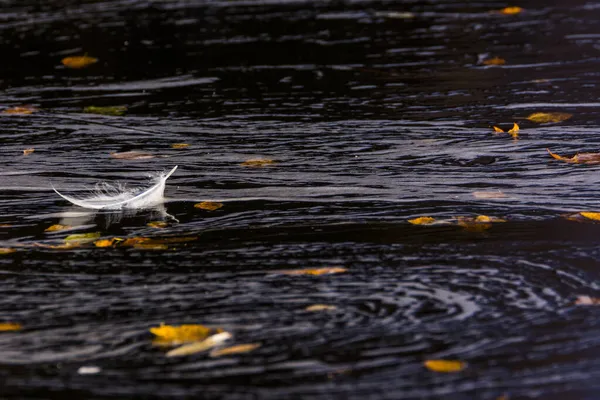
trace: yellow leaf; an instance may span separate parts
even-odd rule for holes
[[[103,248],[105,247],[109,247],[113,245],[115,241],[115,238],[111,238],[113,239],[103,239],[95,241],[94,244],[97,247]]]
[[[68,225],[55,224],[45,229],[45,232],[52,232],[70,229],[73,227]]]
[[[159,229],[165,228],[169,225],[166,222],[162,221],[152,221],[147,224],[147,226]]]
[[[149,238],[141,237],[134,237],[132,238],[128,238],[121,242],[121,245],[124,246],[134,246],[134,245],[146,242],[150,240]]]
[[[4,255],[9,254],[16,252],[16,249],[10,248],[0,248],[0,255]]]
[[[122,152],[112,153],[109,155],[113,158],[118,159],[128,160],[149,159],[154,158],[154,155],[148,153],[136,151],[130,151],[126,152]]]
[[[90,57],[85,55],[83,56],[74,56],[63,58],[61,61],[63,65],[69,68],[76,69],[83,68],[98,62],[98,58]]]
[[[168,246],[164,244],[150,243],[140,243],[133,245],[133,248],[147,250],[167,250]]]
[[[513,123],[513,128],[508,131],[509,134],[515,139],[519,138],[518,137],[519,127],[516,123]]]
[[[507,7],[499,11],[501,14],[508,15],[513,15],[521,13],[523,10],[521,7],[513,6],[509,7]]]
[[[448,373],[459,372],[466,368],[466,363],[458,360],[447,360],[440,359],[436,360],[428,360],[424,362],[425,367],[430,370],[435,372]]]
[[[495,58],[488,59],[483,61],[483,64],[486,65],[503,65],[507,62],[503,59],[498,57],[493,57]]]
[[[241,166],[250,167],[260,167],[275,164],[275,161],[271,159],[249,159],[242,163]]]
[[[480,215],[475,218],[475,222],[483,223],[498,222],[506,222],[506,220],[500,218],[487,216],[485,215]]]
[[[24,150],[23,151],[23,155],[26,156],[34,152],[36,150],[33,148],[28,148]]]
[[[171,144],[171,148],[176,149],[181,149],[189,147],[189,144],[185,143],[173,143],[175,144]]]
[[[472,217],[465,217],[461,216],[457,217],[457,225],[462,227],[469,231],[479,232],[492,228],[492,223],[499,222],[506,222],[506,220],[495,217],[491,217],[483,215],[481,215],[474,218]]]
[[[321,275],[341,273],[347,272],[347,268],[335,267],[330,267],[326,268],[307,269],[287,270],[283,270],[277,272],[288,275],[311,275],[316,276]]]
[[[216,349],[210,352],[210,357],[218,357],[227,355],[231,355],[251,352],[262,345],[258,343],[252,343],[250,344],[242,344],[228,347],[221,349]]]
[[[33,113],[34,112],[38,111],[38,109],[32,106],[25,105],[23,106],[18,106],[6,109],[2,111],[2,114],[15,115],[28,115]]]
[[[503,192],[499,191],[477,191],[472,193],[473,196],[477,199],[495,199],[506,198],[507,196]]]
[[[94,232],[90,233],[74,234],[68,236],[63,240],[68,243],[69,242],[86,243],[91,242],[100,237],[102,235],[98,232]]]
[[[127,110],[127,106],[107,106],[103,107],[99,106],[88,106],[83,109],[83,113],[89,113],[102,115],[115,116],[122,116]]]
[[[578,296],[575,302],[576,305],[599,305],[600,303],[600,298],[596,298],[588,296]]]
[[[580,216],[581,215],[586,218],[597,221],[600,221],[600,213],[598,212],[580,212]]]
[[[198,341],[201,341],[207,338],[214,330],[203,325],[195,324],[187,324],[176,326],[162,324],[158,327],[154,327],[150,328],[150,332],[156,336],[156,341],[160,344],[177,345],[183,343]]]
[[[435,219],[431,217],[425,216],[424,217],[420,217],[413,219],[408,220],[408,222],[414,225],[427,225],[431,224],[435,222]]]
[[[321,311],[325,311],[336,310],[337,308],[336,306],[323,304],[315,304],[305,308],[306,311],[314,312]]]
[[[494,131],[497,133],[504,133],[504,130],[496,126],[493,126]]]
[[[22,329],[22,325],[18,323],[13,323],[7,322],[9,323],[0,323],[0,332],[9,331],[18,331]]]
[[[223,203],[208,201],[203,201],[205,202],[198,203],[194,205],[195,208],[202,209],[210,211],[213,211],[223,207]]]
[[[600,164],[600,153],[579,153],[570,158],[566,157],[563,157],[553,153],[548,149],[547,150],[548,152],[553,158],[570,163],[585,164],[589,164],[593,165],[596,164]]]
[[[570,119],[572,116],[572,114],[566,113],[561,113],[557,112],[555,113],[534,113],[528,116],[527,119],[533,122],[540,123],[547,123],[552,122],[554,123],[564,121]]]
[[[231,333],[226,332],[222,332],[211,336],[201,342],[197,342],[184,345],[168,352],[166,354],[167,357],[185,356],[205,351],[222,343],[232,337]]]

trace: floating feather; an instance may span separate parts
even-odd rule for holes
[[[76,198],[64,195],[59,192],[53,187],[54,191],[60,196],[71,203],[84,208],[93,209],[102,209],[113,210],[127,208],[131,209],[136,208],[147,208],[162,203],[166,181],[176,170],[177,165],[166,174],[162,174],[157,177],[157,182],[149,188],[144,190],[129,190],[120,185],[117,186],[103,183],[96,185],[96,190],[92,196],[88,198]]]

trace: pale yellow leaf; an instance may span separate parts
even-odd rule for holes
[[[57,231],[66,230],[73,228],[72,226],[68,225],[55,224],[45,229],[45,232],[53,232]]]
[[[506,198],[507,196],[503,192],[499,191],[477,191],[472,193],[473,196],[478,199],[497,199]]]
[[[575,302],[576,305],[600,305],[600,298],[596,298],[588,296],[587,296],[582,295],[578,296]]]
[[[534,113],[528,116],[527,119],[533,122],[540,123],[547,123],[551,122],[554,123],[564,121],[570,119],[573,115],[568,113],[555,112],[553,113]]]
[[[306,311],[314,312],[323,311],[327,311],[336,310],[337,308],[336,306],[323,304],[315,304],[305,308]]]
[[[26,156],[34,152],[36,150],[33,148],[28,148],[23,150],[23,155]]]
[[[241,162],[241,166],[250,167],[259,167],[271,165],[275,164],[275,161],[271,159],[249,159],[242,163]]]
[[[228,332],[223,332],[213,335],[202,341],[188,344],[182,346],[172,350],[166,353],[166,357],[171,357],[184,356],[194,354],[205,351],[211,348],[219,345],[225,341],[231,338],[233,336]]]
[[[170,147],[174,149],[181,149],[189,147],[189,144],[185,143],[174,143],[173,145],[172,143]]]
[[[231,355],[246,353],[250,352],[260,347],[262,345],[259,343],[251,343],[249,344],[242,344],[228,347],[221,349],[217,349],[213,350],[209,353],[210,357],[217,357]]]
[[[91,242],[95,240],[101,236],[102,235],[98,232],[91,232],[93,233],[89,233],[73,234],[68,236],[63,240],[68,243],[69,242],[86,243]]]
[[[466,368],[467,364],[463,361],[455,360],[433,359],[435,360],[428,360],[424,362],[425,367],[430,370],[435,372],[448,373],[460,372]]]

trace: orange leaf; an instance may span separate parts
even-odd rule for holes
[[[435,219],[431,217],[425,216],[423,217],[419,217],[414,219],[408,220],[408,222],[414,225],[427,225],[431,224],[435,222]]]
[[[88,66],[98,62],[98,58],[90,57],[86,55],[82,56],[74,56],[63,58],[61,61],[63,65],[69,68],[76,69],[80,69]]]
[[[147,224],[147,226],[154,228],[161,229],[165,228],[169,225],[165,222],[163,221],[152,221]]]
[[[316,276],[321,275],[341,273],[347,272],[347,268],[335,267],[330,267],[326,268],[307,269],[287,270],[282,270],[277,272],[287,275],[311,275]]]
[[[424,362],[424,366],[428,369],[435,372],[448,373],[460,372],[466,368],[466,363],[458,360],[448,360],[439,359],[435,360],[428,360]]]
[[[579,214],[586,218],[597,221],[600,221],[600,213],[596,212],[580,212]]]
[[[185,143],[174,143],[173,145],[172,143],[170,147],[174,149],[181,149],[189,147],[189,144]]]
[[[18,106],[6,109],[2,111],[2,114],[17,115],[28,115],[33,113],[34,112],[38,111],[36,107],[25,105],[23,106]]]
[[[250,167],[261,167],[275,164],[275,161],[271,159],[249,159],[242,163],[241,162],[241,166]]]
[[[16,252],[16,250],[12,248],[0,248],[0,255],[4,255]]]
[[[515,15],[520,13],[524,10],[520,7],[516,6],[510,6],[512,7],[507,7],[499,11],[501,14],[508,15]]]
[[[260,347],[262,345],[258,343],[252,343],[248,344],[242,344],[228,347],[221,349],[216,349],[210,352],[210,357],[218,357],[228,355],[232,355],[250,352]]]
[[[496,126],[493,126],[494,131],[497,133],[504,133],[504,130]]]
[[[13,323],[7,322],[9,323],[0,323],[0,332],[9,331],[18,331],[22,329],[22,325],[18,323]]]
[[[150,240],[149,238],[141,237],[135,237],[131,238],[128,238],[124,240],[121,244],[121,245],[126,246],[134,246],[134,245],[146,242]]]
[[[201,341],[207,338],[214,330],[203,325],[195,324],[187,324],[176,326],[162,324],[158,327],[154,327],[150,328],[150,332],[156,336],[155,342],[162,345],[168,344],[169,345],[175,345],[188,342]]]
[[[518,137],[519,127],[516,123],[513,123],[513,128],[508,131],[509,134],[515,139],[519,138]]]
[[[208,201],[203,201],[205,202],[198,203],[194,205],[195,208],[202,209],[210,211],[213,211],[223,207],[223,203]]]
[[[97,247],[103,248],[105,247],[109,247],[113,245],[115,241],[115,238],[111,238],[113,239],[103,239],[95,241],[94,244]]]
[[[488,59],[483,61],[483,64],[486,65],[503,65],[507,62],[503,59],[498,57],[493,57],[495,58]]]
[[[45,232],[52,232],[70,229],[73,227],[68,225],[55,224],[45,229]]]

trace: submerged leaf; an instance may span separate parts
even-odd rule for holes
[[[218,202],[207,201],[203,201],[203,202],[195,204],[194,207],[200,209],[211,211],[213,211],[223,207],[223,204]]]
[[[0,255],[4,255],[9,254],[16,252],[16,249],[12,248],[0,248]]]
[[[219,345],[225,341],[231,338],[233,336],[228,332],[222,332],[211,336],[204,340],[200,342],[192,343],[184,345],[168,352],[165,356],[169,357],[184,356],[193,354],[205,351],[211,348]]]
[[[2,114],[13,115],[28,115],[38,111],[38,109],[32,106],[24,105],[22,106],[18,106],[6,109],[2,111]]]
[[[516,6],[510,6],[512,7],[507,7],[499,11],[501,14],[508,15],[513,15],[521,13],[524,10],[520,7]]]
[[[88,66],[98,62],[98,58],[90,57],[86,55],[82,56],[74,56],[63,58],[61,61],[63,65],[69,68],[76,69],[80,69]]]
[[[147,226],[154,228],[161,229],[166,228],[168,225],[169,224],[163,221],[153,221],[148,223],[147,222]]]
[[[72,226],[68,225],[55,224],[45,229],[45,232],[53,232],[57,231],[66,230],[73,228]]]
[[[466,217],[460,216],[456,218],[457,222],[457,225],[462,227],[469,231],[478,232],[486,230],[491,228],[493,223],[502,222],[506,222],[506,220],[500,218],[483,215],[480,215],[474,218],[472,217]]]
[[[11,331],[18,331],[22,329],[22,325],[18,323],[4,322],[6,323],[0,323],[0,332]]]
[[[439,359],[437,360],[428,360],[424,362],[424,366],[428,369],[435,372],[448,373],[459,372],[465,369],[467,365],[465,362],[457,360],[447,360]]]
[[[246,353],[250,352],[262,346],[260,343],[250,343],[248,344],[241,344],[220,349],[215,349],[209,353],[210,357],[218,357],[222,356],[239,354]]]
[[[321,275],[341,273],[347,272],[347,268],[335,267],[330,267],[326,268],[305,269],[289,270],[282,270],[277,272],[287,275],[311,275],[316,276]]]
[[[271,165],[275,164],[275,161],[271,159],[249,159],[242,163],[241,162],[241,166],[250,167],[259,167]]]
[[[127,110],[127,106],[88,106],[83,109],[83,113],[89,113],[102,115],[113,116],[122,116]]]
[[[427,225],[431,224],[435,222],[435,219],[431,217],[425,216],[421,217],[420,217],[413,219],[408,220],[408,222],[414,225]]]
[[[34,152],[36,150],[33,148],[28,148],[24,150],[23,151],[23,155],[26,156]]]
[[[172,143],[170,147],[174,149],[181,149],[189,147],[189,144],[185,143],[174,143],[173,145]]]
[[[155,342],[157,342],[162,345],[177,345],[183,343],[198,341],[201,341],[207,338],[214,330],[203,325],[195,324],[187,324],[176,326],[162,324],[158,327],[154,327],[150,328],[150,332],[156,336]]]
[[[482,63],[485,65],[503,65],[507,62],[503,59],[498,57],[494,57],[494,58],[484,60]]]
[[[323,304],[315,304],[305,308],[306,311],[314,312],[321,311],[327,311],[336,310],[337,308],[336,306]]]
[[[68,243],[70,242],[83,243],[93,242],[91,241],[93,241],[101,236],[100,232],[91,232],[93,233],[89,233],[73,234],[68,236],[63,240]]]
[[[149,153],[136,151],[127,151],[129,152],[124,152],[110,153],[110,157],[117,159],[128,160],[151,159],[155,157],[155,156]]]
[[[497,199],[506,198],[507,196],[503,192],[499,191],[477,191],[472,193],[473,196],[477,199]]]
[[[554,123],[564,121],[570,119],[572,116],[572,114],[566,113],[555,112],[553,113],[534,113],[525,118],[533,122],[540,123],[547,123],[552,122]]]

